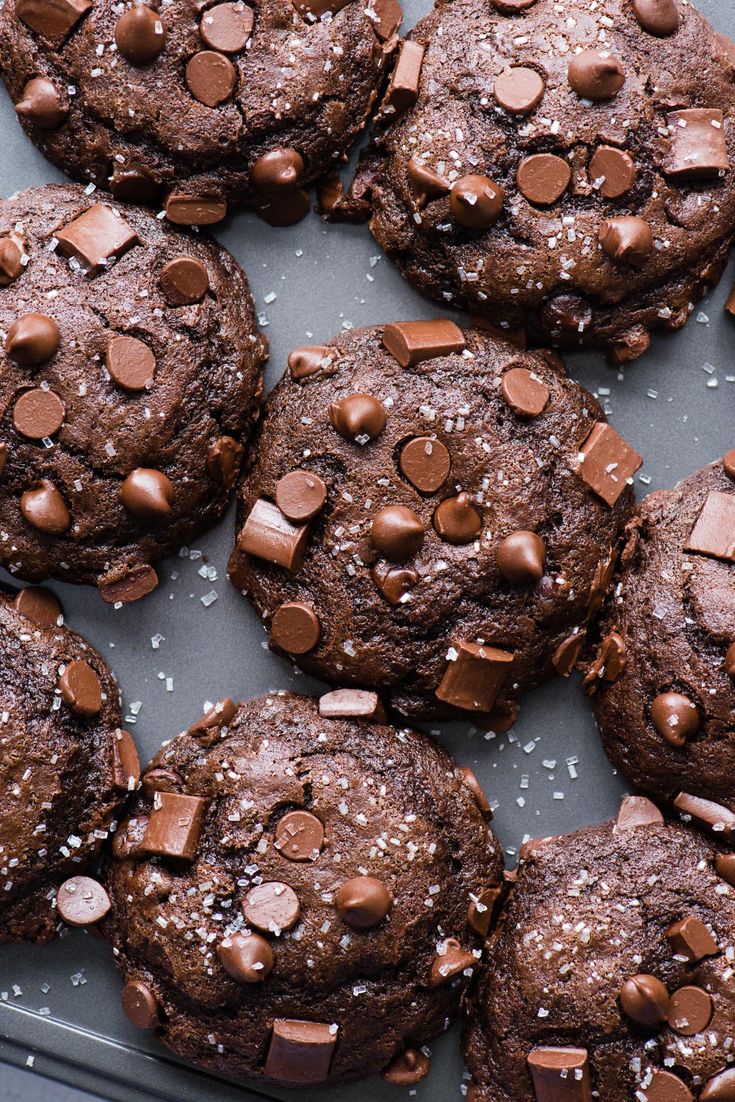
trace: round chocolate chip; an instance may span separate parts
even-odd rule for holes
[[[735,1098],[735,1068],[728,1068],[712,1078],[705,1084],[704,1088],[699,1096],[700,1102],[733,1102]]]
[[[29,619],[42,626],[53,627],[59,623],[62,616],[62,608],[55,594],[42,586],[27,586],[17,592],[13,600],[13,604],[16,610]]]
[[[359,929],[371,928],[382,922],[392,908],[393,900],[391,893],[381,881],[369,876],[358,876],[342,883],[335,896],[335,906],[340,917],[346,924]]]
[[[304,171],[304,164],[303,159],[297,151],[291,148],[284,148],[270,151],[259,158],[252,167],[252,181],[255,187],[261,191],[282,190],[289,190],[297,187]]]
[[[732,643],[729,647],[725,655],[724,669],[729,677],[735,680],[735,643]]]
[[[713,1014],[713,1006],[711,996],[699,986],[689,985],[676,990],[671,996],[667,1019],[669,1025],[677,1033],[682,1036],[694,1036],[703,1032],[708,1026]]]
[[[73,927],[81,927],[93,925],[105,917],[111,906],[109,897],[104,887],[94,879],[84,876],[75,876],[64,882],[57,891],[57,910],[64,922]]]
[[[49,79],[34,76],[24,87],[22,98],[16,105],[15,110],[18,115],[40,129],[50,131],[58,130],[68,116],[68,109],[60,91]]]
[[[588,172],[591,183],[596,186],[603,197],[611,199],[619,198],[629,191],[635,182],[636,176],[635,164],[630,156],[626,151],[610,146],[600,146],[593,155],[590,162]]]
[[[606,220],[600,227],[599,240],[603,250],[610,259],[636,267],[642,267],[652,254],[654,247],[653,234],[647,222],[638,216],[623,216]]]
[[[205,44],[213,50],[228,54],[236,54],[244,49],[251,34],[254,22],[254,11],[239,0],[236,2],[220,3],[204,12],[200,24],[200,34]]]
[[[541,100],[545,91],[545,83],[541,76],[533,69],[518,66],[507,69],[496,79],[493,91],[498,104],[507,111],[514,114],[526,114],[533,110]]]
[[[377,438],[385,427],[387,419],[384,407],[378,399],[367,393],[356,393],[331,404],[329,413],[331,424],[345,439],[361,443]]]
[[[237,76],[233,63],[223,54],[213,51],[201,51],[193,56],[187,64],[185,75],[188,88],[195,99],[207,106],[213,108],[220,105],[230,99],[235,87]]]
[[[673,746],[682,747],[691,736],[697,732],[700,726],[700,716],[696,705],[687,697],[680,693],[671,691],[658,694],[651,705],[651,720],[657,731]]]
[[[238,982],[247,983],[259,983],[265,980],[272,970],[274,962],[274,956],[270,944],[259,934],[234,932],[217,945],[217,955],[225,971]]]
[[[455,545],[463,545],[471,542],[479,536],[482,530],[482,517],[472,503],[472,499],[469,494],[462,492],[458,496],[446,499],[439,505],[434,513],[433,520],[434,527],[439,536],[445,541]]]
[[[553,154],[534,154],[523,159],[518,166],[516,178],[519,189],[526,199],[533,204],[544,206],[553,204],[564,194],[571,180],[571,169],[567,161]]]
[[[694,1097],[682,1079],[670,1072],[657,1069],[653,1072],[653,1077],[645,1092],[646,1102],[694,1102]]]
[[[303,523],[311,519],[321,511],[327,499],[327,487],[319,476],[307,470],[295,470],[282,477],[277,483],[275,493],[276,503],[283,514],[294,523]]]
[[[136,338],[127,336],[115,336],[110,339],[106,352],[106,366],[112,380],[123,389],[133,392],[143,391],[153,380],[156,369],[156,359],[150,348],[143,342]]]
[[[733,481],[735,481],[735,449],[734,449],[727,452],[724,456],[722,461],[724,470],[727,476]]]
[[[548,387],[528,369],[522,368],[512,368],[504,373],[501,382],[501,395],[513,412],[520,417],[528,418],[535,417],[542,413],[548,403],[550,395]]]
[[[50,438],[58,432],[64,423],[65,409],[63,402],[53,391],[42,388],[36,388],[24,392],[15,403],[13,410],[13,424],[16,431],[28,439],[39,440]]]
[[[633,0],[632,5],[634,13],[641,27],[650,34],[663,37],[674,34],[678,29],[680,23],[678,10],[675,0]]]
[[[620,1000],[623,1011],[633,1021],[642,1026],[650,1028],[660,1025],[666,1019],[669,1009],[669,994],[663,983],[652,975],[638,974],[625,981],[620,990]]]
[[[21,364],[31,366],[45,362],[55,355],[60,343],[60,332],[57,323],[51,318],[39,313],[30,313],[20,317],[11,325],[6,338],[5,351],[11,359]]]
[[[409,507],[396,505],[385,507],[378,511],[374,518],[371,531],[371,539],[378,551],[391,561],[401,561],[409,558],[423,545],[425,534],[424,524],[419,516]]]
[[[206,267],[197,259],[187,256],[179,256],[168,262],[160,272],[160,283],[164,296],[168,304],[175,307],[194,304],[202,301],[209,289],[209,277]]]
[[[277,934],[294,926],[298,921],[300,914],[300,905],[296,893],[286,884],[279,882],[265,882],[249,890],[242,904],[244,916],[249,924],[263,931]]]
[[[271,623],[271,642],[288,654],[299,655],[307,653],[318,644],[321,633],[320,621],[311,607],[303,602],[286,602],[279,607],[274,614]]]
[[[164,49],[166,38],[166,30],[160,15],[143,4],[137,4],[125,12],[117,21],[114,36],[118,51],[127,60],[137,65],[145,65],[156,59]]]
[[[62,699],[75,713],[87,717],[91,717],[98,714],[102,707],[102,687],[98,676],[91,666],[81,660],[74,660],[67,665],[61,675],[59,683]]]
[[[146,468],[138,468],[129,474],[120,488],[120,496],[124,507],[137,516],[148,519],[159,519],[170,514],[174,490],[171,481],[163,472]]]
[[[504,197],[503,190],[487,176],[479,175],[467,175],[457,180],[450,193],[450,208],[455,221],[460,225],[472,229],[487,229],[496,222],[502,210]]]
[[[294,810],[284,815],[277,824],[275,835],[275,847],[281,855],[289,860],[297,862],[313,861],[317,859],[324,846],[324,828],[322,822],[311,812],[303,810]]]
[[[23,253],[18,243],[9,237],[0,238],[0,287],[7,287],[19,277],[23,269]]]
[[[625,72],[619,60],[607,50],[589,49],[576,54],[569,63],[567,74],[570,87],[581,97],[594,101],[602,101],[612,98],[624,84]]]
[[[544,542],[534,531],[518,530],[505,537],[497,548],[496,557],[499,570],[506,579],[514,583],[523,584],[537,582],[543,577],[546,551]]]
[[[423,436],[414,438],[404,445],[400,453],[399,466],[404,477],[418,490],[425,493],[435,493],[447,479],[451,468],[451,460],[449,452],[443,443],[430,437]]]
[[[42,479],[21,495],[21,510],[24,517],[33,527],[47,535],[59,536],[66,532],[71,524],[71,515],[62,495],[50,480]]]
[[[123,1011],[128,1019],[135,1027],[143,1029],[154,1029],[159,1022],[158,1003],[156,997],[148,985],[138,979],[127,982],[121,994],[121,1003]]]

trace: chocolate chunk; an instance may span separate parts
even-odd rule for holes
[[[309,193],[302,187],[287,191],[281,195],[275,195],[266,202],[256,208],[258,216],[270,225],[276,227],[286,227],[297,224],[308,214],[310,207]]]
[[[570,676],[578,661],[584,641],[584,633],[576,632],[566,638],[557,646],[552,655],[551,661],[554,668],[559,676],[564,677]]]
[[[328,346],[308,346],[292,350],[289,354],[287,362],[291,376],[295,379],[304,379],[316,374],[330,362],[329,356],[332,351]]]
[[[15,110],[19,116],[40,129],[50,131],[58,130],[66,119],[69,112],[67,102],[56,85],[46,78],[35,77],[28,81],[24,89],[22,98],[16,105]]]
[[[674,1074],[663,1070],[655,1069],[651,1083],[645,1089],[646,1102],[694,1102],[694,1097],[684,1082]]]
[[[324,1023],[275,1018],[272,1035],[265,1067],[266,1074],[275,1079],[296,1084],[320,1083],[327,1079],[338,1032],[337,1027]]]
[[[123,389],[133,392],[144,391],[153,381],[156,369],[156,359],[150,348],[143,342],[136,338],[127,336],[114,336],[109,341],[106,352],[106,366],[112,380]]]
[[[674,34],[678,29],[680,20],[675,0],[632,0],[633,11],[642,29],[653,35],[664,37]]]
[[[427,1076],[430,1070],[430,1057],[420,1050],[412,1048],[407,1048],[394,1057],[381,1073],[382,1078],[389,1084],[404,1087],[415,1086]]]
[[[712,934],[700,919],[691,915],[683,918],[667,929],[667,937],[675,955],[685,958],[689,963],[695,963],[709,956],[715,956],[720,952]]]
[[[431,437],[422,436],[413,438],[402,447],[399,459],[399,467],[405,478],[422,493],[435,493],[443,484],[449,475],[451,467],[451,458],[448,450],[444,444]]]
[[[408,163],[406,171],[412,186],[418,195],[422,196],[424,200],[442,197],[450,192],[451,186],[447,179],[432,170],[417,156],[412,156]]]
[[[128,475],[122,484],[120,491],[120,497],[125,508],[138,517],[149,520],[157,520],[170,515],[174,491],[174,487],[170,480],[163,472],[146,468],[137,468]]]
[[[62,698],[71,709],[78,714],[87,717],[97,716],[102,707],[102,688],[98,675],[85,661],[75,660],[66,665],[60,678],[59,685]]]
[[[724,125],[724,116],[721,110],[702,108],[692,108],[673,112],[667,117],[671,139],[669,154],[663,166],[666,173],[679,181],[714,178],[730,168]]]
[[[159,791],[155,795],[152,809],[142,846],[145,851],[157,856],[181,859],[190,862],[195,859],[207,803],[204,798],[171,792]]]
[[[89,208],[73,221],[55,232],[59,252],[62,256],[74,258],[90,276],[108,267],[139,242],[137,234],[123,218],[106,204],[98,203]]]
[[[168,262],[161,271],[160,278],[161,288],[168,304],[172,306],[192,305],[203,300],[209,289],[209,277],[206,267],[197,259],[187,256],[179,256]]]
[[[377,36],[381,41],[387,41],[397,32],[403,19],[403,12],[398,0],[373,0],[371,7],[375,14],[372,16],[374,29]]]
[[[211,108],[221,105],[231,98],[237,79],[237,74],[233,63],[224,55],[215,51],[200,51],[191,58],[186,67],[185,78],[190,92],[198,101]]]
[[[501,382],[501,394],[508,405],[516,415],[526,418],[536,417],[544,411],[550,399],[550,392],[548,387],[532,372],[524,368],[511,368],[503,374]]]
[[[463,332],[455,323],[446,319],[435,319],[428,321],[398,322],[385,325],[383,333],[383,345],[402,367],[412,367],[424,361],[463,351],[468,346]]]
[[[379,552],[391,561],[399,562],[409,558],[422,547],[425,537],[425,529],[422,519],[409,507],[396,505],[382,508],[375,514],[370,533],[372,542]]]
[[[402,43],[398,59],[392,74],[384,100],[384,107],[392,108],[397,112],[402,112],[413,106],[417,99],[422,65],[425,49],[420,43],[411,40],[407,40]]]
[[[130,733],[124,730],[118,730],[115,734],[113,744],[113,787],[124,792],[134,791],[140,782],[141,768],[136,746]]]
[[[233,721],[238,709],[232,699],[226,698],[219,701],[189,728],[189,734],[196,738],[215,732],[219,733],[222,727],[226,727]]]
[[[654,976],[646,974],[638,974],[626,980],[620,989],[620,1000],[623,1011],[631,1020],[644,1027],[651,1028],[659,1025],[666,1020],[670,1007],[669,994],[664,984]]]
[[[730,853],[726,854],[719,854],[716,859],[715,864],[715,868],[719,876],[720,876],[732,886],[735,887],[735,854]]]
[[[496,551],[496,558],[499,570],[506,579],[514,583],[521,584],[536,583],[542,578],[545,564],[546,550],[543,540],[535,533],[531,531],[520,530],[510,534],[502,540]]]
[[[437,698],[446,703],[465,710],[487,712],[492,709],[502,686],[507,676],[514,657],[513,653],[491,646],[462,640],[453,647],[442,680],[436,691]]]
[[[599,240],[603,250],[610,259],[637,267],[642,267],[653,253],[654,247],[653,235],[650,227],[645,220],[637,216],[621,216],[604,221],[599,228]]]
[[[130,8],[121,15],[116,24],[114,36],[117,48],[121,56],[135,65],[147,65],[156,59],[163,50],[166,42],[166,29],[160,14],[141,2]]]
[[[716,491],[709,491],[698,517],[685,545],[685,550],[694,552],[735,563],[735,495]]]
[[[618,680],[625,670],[627,659],[625,642],[620,634],[614,631],[608,634],[602,641],[599,646],[596,658],[585,678],[584,685],[594,691],[595,684],[601,680],[609,683],[613,683]]]
[[[9,235],[0,239],[0,287],[7,287],[19,278],[23,270],[23,251],[21,243]]]
[[[378,437],[385,427],[387,419],[384,407],[380,401],[370,394],[356,393],[331,404],[329,412],[331,424],[345,439],[363,444]]]
[[[542,321],[546,329],[552,333],[567,333],[577,335],[583,333],[592,321],[592,309],[589,303],[579,295],[563,293],[556,295],[546,303],[542,311]]]
[[[109,897],[104,887],[98,881],[86,876],[75,876],[65,881],[58,890],[56,901],[58,913],[67,925],[74,927],[83,927],[93,925],[106,916],[111,906]]]
[[[611,199],[619,198],[628,193],[635,183],[636,177],[636,170],[635,165],[631,157],[626,151],[610,146],[603,145],[596,150],[590,162],[588,172],[591,183],[597,188],[603,197]]]
[[[335,896],[335,907],[340,917],[346,924],[359,929],[373,928],[383,921],[393,906],[393,897],[382,881],[369,876],[359,876],[342,883]]]
[[[210,198],[204,196],[200,197],[183,194],[173,193],[166,200],[165,208],[167,219],[174,224],[192,226],[204,226],[218,223],[224,219],[227,213],[227,204],[225,200],[214,197]]]
[[[702,825],[729,836],[735,832],[735,814],[727,808],[713,801],[698,797],[685,792],[680,792],[674,800],[675,807],[685,815],[690,817]]]
[[[209,48],[228,54],[235,54],[244,50],[254,25],[254,12],[240,0],[236,2],[221,3],[205,11],[201,19],[199,29],[202,39]]]
[[[217,947],[217,955],[225,971],[238,982],[251,984],[263,982],[273,969],[274,955],[270,944],[260,934],[235,932],[226,937]]]
[[[697,706],[685,695],[675,692],[665,692],[656,696],[651,706],[651,720],[655,728],[672,746],[679,747],[684,746],[687,740],[698,731],[701,721]]]
[[[589,49],[576,53],[569,64],[567,73],[569,84],[579,96],[594,101],[610,100],[621,88],[625,80],[625,72],[619,60],[607,50]]]
[[[300,904],[296,893],[286,883],[268,881],[254,887],[247,894],[242,904],[244,916],[248,924],[254,926],[264,932],[278,934],[293,927],[297,923],[300,916]]]
[[[585,483],[610,507],[613,507],[628,485],[628,481],[642,464],[642,459],[611,426],[603,422],[599,422],[593,428],[581,446],[580,451],[580,464],[578,472]]]
[[[143,1029],[153,1029],[159,1024],[159,1012],[157,999],[148,985],[139,980],[133,980],[126,983],[121,995],[122,1008],[127,1018],[135,1027]]]
[[[285,517],[294,523],[302,523],[311,519],[321,511],[327,499],[327,487],[319,476],[307,470],[296,470],[285,475],[277,482],[275,493],[276,503]]]
[[[735,1098],[735,1068],[729,1068],[708,1080],[699,1096],[700,1102],[733,1102]]]
[[[277,506],[264,499],[259,499],[252,508],[238,538],[238,550],[283,567],[292,572],[300,568],[306,551],[309,532],[308,525],[295,526],[281,513]]]
[[[516,15],[532,7],[538,0],[491,0],[492,4],[496,9],[504,14],[511,15]]]
[[[544,206],[553,204],[564,194],[571,180],[571,168],[567,161],[553,154],[535,154],[523,158],[518,167],[516,177],[517,184],[521,192],[528,201],[536,205]]]
[[[476,895],[472,895],[468,910],[467,922],[470,927],[482,937],[487,937],[492,921],[495,908],[502,894],[502,890],[498,888],[482,888]]]
[[[726,474],[731,480],[735,482],[735,448],[726,453],[722,460],[723,468]]]
[[[65,407],[59,396],[49,389],[35,388],[24,392],[18,399],[13,408],[13,426],[19,434],[29,439],[39,441],[54,436],[62,427],[65,417]]]
[[[292,0],[293,6],[297,12],[310,22],[327,14],[335,14],[345,7],[349,0]]]
[[[458,224],[470,229],[485,229],[490,227],[497,221],[503,208],[504,192],[491,178],[483,175],[472,174],[460,178],[453,184],[450,196],[450,207],[453,218]]]
[[[470,495],[462,491],[458,496],[446,499],[440,503],[433,515],[433,525],[438,535],[445,541],[455,545],[464,545],[473,541],[478,538],[482,530],[482,516],[474,506]]]
[[[61,338],[59,327],[53,319],[45,315],[37,313],[28,313],[15,320],[8,330],[5,346],[6,353],[14,361],[25,366],[36,366],[51,359],[58,350]]]
[[[454,938],[447,938],[439,948],[432,964],[429,980],[430,987],[441,986],[467,970],[477,966],[478,961],[471,952],[464,951],[459,942]]]
[[[55,594],[46,588],[38,586],[27,586],[16,593],[13,602],[14,607],[23,615],[38,624],[48,627],[54,627],[60,624],[63,616],[61,605]]]
[[[592,1102],[588,1054],[585,1049],[568,1047],[540,1047],[533,1048],[527,1059],[537,1102]]]
[[[124,567],[98,580],[98,590],[102,599],[108,604],[131,603],[144,597],[154,590],[158,584],[158,577],[154,568],[148,564],[138,564],[128,567]]]
[[[371,720],[381,723],[386,721],[385,711],[377,693],[371,691],[356,689],[338,689],[325,694],[319,698],[319,715],[328,718],[353,718]]]
[[[214,481],[229,488],[233,485],[240,470],[244,449],[242,444],[230,436],[223,436],[216,440],[209,449],[206,464],[207,472]]]
[[[464,785],[471,793],[479,809],[485,818],[492,819],[492,814],[491,807],[486,795],[473,770],[468,767],[462,767],[457,770]]]
[[[93,6],[92,0],[18,0],[15,10],[17,17],[40,36],[50,46],[57,49],[62,46],[81,20]]]
[[[71,526],[71,515],[62,495],[50,480],[44,479],[35,484],[21,495],[21,510],[24,517],[33,527],[47,535],[58,536],[63,535]]]
[[[304,161],[300,154],[292,148],[281,148],[269,152],[260,157],[255,163],[252,170],[252,181],[255,186],[264,191],[277,190],[290,190],[297,187],[304,173]]]
[[[516,66],[506,69],[495,81],[493,91],[495,98],[500,106],[510,113],[524,115],[530,112],[540,103],[545,91],[545,82],[536,70],[520,66]]]
[[[114,198],[118,200],[139,203],[153,203],[157,201],[160,188],[159,184],[147,173],[135,168],[125,166],[115,162],[112,176],[109,182],[110,190]]]
[[[668,1023],[673,1030],[682,1036],[693,1036],[704,1031],[708,1026],[713,1014],[713,1006],[711,998],[701,987],[693,986],[685,986],[672,993],[667,1019]]]
[[[321,633],[320,621],[311,606],[302,602],[284,602],[274,613],[271,623],[271,643],[290,654],[299,655],[308,653],[318,644]]]
[[[283,857],[296,862],[313,862],[318,858],[324,846],[324,828],[320,819],[309,811],[295,810],[284,815],[279,821],[276,827],[274,844],[276,849]]]

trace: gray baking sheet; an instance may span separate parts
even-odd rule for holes
[[[121,682],[127,726],[136,738],[143,761],[202,712],[205,702],[228,696],[241,700],[275,688],[318,692],[321,687],[270,653],[257,615],[225,579],[226,564],[233,537],[233,510],[217,529],[160,566],[160,588],[141,603],[113,611],[90,589],[51,583],[62,600],[68,624],[83,633],[103,654]],[[105,942],[78,930],[41,949],[25,946],[0,948],[0,1062],[0,1099],[79,1100],[59,1083],[121,1102],[231,1102],[268,1097],[317,1099],[317,1091],[264,1092],[227,1082],[185,1066],[147,1034],[133,1029],[119,1007],[120,982]],[[648,354],[621,373],[606,366],[601,355],[568,356],[569,373],[598,395],[615,426],[646,458],[635,484],[639,496],[674,482],[735,446],[735,324],[722,310],[735,275],[731,266],[718,289],[697,307],[687,328],[678,335],[655,338]],[[380,253],[365,227],[324,226],[315,215],[289,230],[273,230],[249,214],[239,214],[218,230],[217,236],[246,268],[272,353],[266,380],[270,388],[283,371],[290,348],[321,341],[345,328],[437,315],[439,310],[412,291]],[[510,734],[491,738],[465,724],[446,724],[435,732],[461,763],[472,765],[495,806],[495,826],[511,867],[523,838],[567,831],[613,815],[624,786],[602,754],[579,678],[551,683],[526,697]],[[0,194],[62,178],[22,135],[6,95],[0,94]],[[432,1072],[411,1094],[421,1102],[461,1102],[464,1071],[456,1030],[432,1045]],[[376,1078],[328,1094],[336,1102],[366,1102],[406,1094]],[[698,6],[717,29],[735,38],[733,0],[699,0]],[[404,28],[411,26],[429,5],[408,0]]]

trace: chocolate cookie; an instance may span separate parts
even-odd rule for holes
[[[396,0],[379,0],[370,6],[351,0],[271,0],[261,3],[172,0],[160,4],[117,3],[112,0],[7,0],[0,14],[0,69],[23,126],[45,155],[72,176],[111,190],[115,198],[161,204],[172,223],[204,226],[224,219],[229,204],[253,204],[272,225],[288,225],[305,215],[310,202],[303,188],[342,158],[364,124],[382,80],[386,59],[394,48],[401,12]]]
[[[474,1081],[467,1095],[477,1102],[692,1102],[726,1102],[733,1097],[732,1037],[735,1024],[732,959],[735,930],[735,872],[732,856],[723,856],[702,837],[680,826],[665,823],[654,805],[642,797],[626,797],[616,821],[526,845],[505,913],[488,948],[488,966],[471,1011],[464,1047]]]
[[[630,526],[628,543],[600,623],[600,642],[587,667],[586,685],[592,694],[595,713],[606,752],[627,778],[642,791],[676,806],[682,814],[735,838],[735,745],[732,738],[735,697],[735,451],[683,481],[676,489],[650,494]]]
[[[525,353],[481,331],[464,332],[449,320],[398,323],[341,334],[324,346],[298,349],[289,356],[290,374],[273,390],[240,495],[237,543],[229,564],[232,583],[248,593],[269,626],[271,645],[311,673],[332,682],[379,689],[400,713],[412,716],[468,715],[496,726],[512,723],[513,703],[521,691],[557,673],[568,676],[580,652],[588,620],[599,603],[634,496],[628,485],[641,459],[607,423],[594,397],[568,379],[553,353]]]
[[[594,7],[576,0],[455,0],[422,19],[405,43],[383,106],[373,151],[363,168],[356,191],[372,197],[372,232],[406,277],[428,295],[509,327],[524,326],[532,339],[544,344],[605,346],[616,363],[635,358],[647,348],[653,328],[677,329],[685,324],[695,300],[720,277],[735,228],[735,50],[684,0],[613,0]]]
[[[0,328],[4,336],[0,372],[0,563],[17,576],[35,581],[48,576],[97,585],[106,602],[131,601],[151,591],[159,580],[151,564],[188,541],[222,517],[240,467],[244,442],[258,413],[267,343],[258,333],[246,277],[232,257],[212,242],[170,229],[140,207],[117,208],[90,191],[72,185],[30,189],[0,204]]]
[[[82,874],[106,837],[115,808],[138,783],[140,772],[135,745],[129,733],[122,731],[118,687],[101,657],[79,636],[63,626],[60,607],[52,593],[30,587],[12,597],[0,594],[0,944],[11,941],[47,941],[56,931],[59,918],[72,925],[87,925],[101,918],[109,905],[103,888]]]
[[[134,1025],[153,1029],[178,1054],[222,1073],[293,1085],[346,1081],[384,1069],[390,1081],[417,1082],[428,1071],[428,1059],[417,1047],[446,1029],[461,1006],[500,893],[503,857],[485,820],[490,817],[487,801],[471,771],[460,768],[427,736],[364,720],[366,699],[375,695],[346,690],[314,700],[280,692],[239,706],[224,700],[155,757],[143,778],[143,792],[116,834],[108,882],[113,907],[106,928],[126,983],[121,997],[124,1010]]]

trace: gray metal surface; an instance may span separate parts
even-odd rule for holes
[[[190,724],[207,701],[229,696],[243,699],[276,687],[307,691],[319,688],[267,651],[258,617],[226,581],[225,569],[233,532],[233,514],[189,551],[162,564],[160,589],[143,602],[115,612],[88,589],[54,584],[70,625],[84,633],[106,657],[121,682],[128,725],[146,762],[162,742]],[[127,1024],[119,1005],[120,981],[104,942],[77,931],[45,948],[17,947],[0,949],[0,1061],[0,1100],[89,1102],[88,1092],[121,1101],[226,1102],[264,1096],[184,1067],[150,1037]],[[645,457],[636,492],[667,486],[734,446],[735,377],[734,324],[723,312],[723,300],[735,277],[731,266],[719,289],[700,306],[684,333],[655,340],[647,355],[620,375],[595,354],[568,357],[569,372],[601,397],[614,424]],[[326,227],[314,216],[288,231],[272,230],[250,215],[237,215],[217,235],[247,269],[271,344],[268,386],[280,376],[291,347],[321,341],[342,328],[438,314],[436,309],[411,290],[383,257],[365,227]],[[511,866],[523,838],[566,831],[613,815],[623,787],[601,752],[589,708],[577,681],[555,682],[526,697],[512,733],[491,740],[463,724],[445,725],[438,734],[460,762],[472,765],[496,806],[495,825]],[[0,95],[0,194],[61,178],[22,135],[5,94]],[[414,1092],[420,1102],[461,1098],[463,1066],[454,1032],[433,1046],[433,1072]],[[735,37],[735,13],[730,0],[699,0],[699,7],[718,29]],[[350,1102],[367,1102],[400,1092],[376,1079],[349,1088]],[[429,4],[408,0],[405,26],[410,26]],[[312,1102],[318,1092],[289,1092]],[[329,1096],[339,1102],[348,1092],[332,1091]]]

